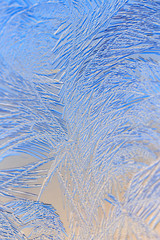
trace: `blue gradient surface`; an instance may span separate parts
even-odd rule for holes
[[[8,156],[11,160],[15,155],[20,164],[13,168],[9,165],[4,169],[0,168],[0,235],[2,240],[27,239],[43,240],[47,239],[98,240],[129,240],[160,239],[160,83],[160,2],[156,0],[102,0],[58,0],[0,0],[0,159],[4,164]],[[58,179],[64,203],[64,212],[68,216],[66,222],[62,222],[63,216],[50,203],[42,201],[44,192],[53,178]],[[20,163],[19,156],[24,156],[32,157],[35,161],[29,162],[23,157],[23,164]],[[56,191],[53,187],[53,198],[56,198]]]

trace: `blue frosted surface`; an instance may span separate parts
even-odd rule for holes
[[[160,2],[156,0],[49,0],[0,0],[0,239],[11,240],[17,239],[40,240],[50,239],[87,240],[127,240],[160,239],[160,102]]]

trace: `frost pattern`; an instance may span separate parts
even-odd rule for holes
[[[1,219],[0,232],[4,239],[75,239],[79,240],[100,239],[159,239],[159,224],[160,216],[158,203],[160,195],[158,190],[160,145],[159,127],[160,121],[160,68],[159,64],[160,32],[160,6],[158,0],[83,0],[79,1],[57,0],[14,0],[1,0],[0,5],[0,123],[0,146],[1,160],[10,155],[22,153],[28,154],[38,158],[36,162],[20,168],[0,171],[0,195],[3,199],[0,209]],[[53,207],[41,203],[41,197],[51,178],[55,173],[61,185],[66,207],[69,213],[69,230],[66,235],[63,227]],[[25,234],[22,230],[24,226],[31,227],[29,234]],[[47,162],[51,162],[49,168]]]
[[[115,206],[110,213],[110,222],[106,223],[103,233],[107,235],[104,239],[108,237],[111,239],[127,239],[131,237],[129,236],[134,236],[135,239],[158,239],[159,235],[154,232],[154,229],[159,222],[160,216],[160,210],[159,205],[160,197],[159,193],[160,189],[159,179],[160,167],[160,160],[154,164],[150,166],[139,172],[134,176],[126,193],[125,200],[123,204],[121,204],[110,197],[111,200],[110,203]]]
[[[21,229],[24,230],[22,229],[28,230],[27,235],[27,239],[35,239],[39,240],[48,239],[53,239],[57,240],[64,239],[64,237],[62,233],[62,232],[66,233],[61,222],[58,215],[56,214],[55,210],[52,206],[43,204],[43,203],[31,201],[21,200],[22,201],[17,201],[9,202],[6,207],[10,207],[13,211],[15,216],[20,219],[21,223]]]
[[[43,182],[38,180],[45,178],[46,178],[47,173],[47,169],[37,169],[41,166],[50,161],[51,161],[51,159],[47,159],[40,162],[38,162],[24,166],[20,168],[0,171],[0,196],[11,198],[23,198],[27,196],[37,197],[37,194],[29,192],[30,191],[26,192],[25,190],[21,190],[23,189],[30,190],[28,189],[40,188],[42,183]]]

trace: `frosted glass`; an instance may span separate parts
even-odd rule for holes
[[[17,240],[21,239],[34,240],[149,240],[160,239],[160,50],[160,0],[17,0],[0,0],[0,240]]]

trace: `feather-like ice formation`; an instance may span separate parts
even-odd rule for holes
[[[26,166],[20,167],[16,169],[2,170],[0,172],[0,196],[2,197],[13,198],[17,197],[15,198],[37,197],[37,194],[35,193],[30,192],[29,189],[31,189],[40,188],[42,183],[41,179],[45,178],[47,174],[47,169],[39,169],[39,167],[52,160],[53,159],[48,159],[46,160],[45,160],[33,163]]]
[[[158,230],[159,230],[160,210],[159,204],[160,200],[160,194],[159,196],[160,188],[160,160],[154,164],[137,173],[133,178],[127,190],[124,202],[122,204],[116,203],[111,202],[114,206],[109,215],[109,219],[104,228],[103,232],[105,236],[104,239],[108,238],[111,239],[130,239],[131,236],[136,239],[159,239]],[[156,229],[158,231],[153,231]]]
[[[66,234],[62,223],[59,218],[59,216],[51,205],[43,204],[44,203],[28,200],[15,200],[7,203],[6,205],[0,206],[0,214],[1,218],[0,219],[1,239],[6,239],[6,240],[10,239],[27,240],[34,240],[36,239],[43,240],[49,239],[60,240],[64,239]]]
[[[21,232],[25,231],[26,233],[27,239],[33,240],[37,239],[41,240],[46,239],[50,239],[59,240],[64,239],[65,233],[65,231],[62,223],[59,218],[58,214],[56,213],[54,208],[50,205],[44,204],[40,202],[31,201],[27,200],[21,200],[19,201],[14,201],[7,203],[7,207],[11,208],[15,216],[20,219],[21,227]]]
[[[160,43],[160,5],[158,0],[70,0],[1,0],[0,5],[0,143],[1,160],[5,161],[5,157],[21,153],[31,155],[37,158],[37,162],[16,169],[0,171],[0,195],[7,199],[13,197],[14,201],[6,206],[2,203],[2,208],[10,209],[12,213],[7,224],[8,214],[7,210],[0,211],[6,213],[0,227],[4,239],[13,239],[13,235],[18,239],[56,239],[57,230],[60,238],[85,240],[94,239],[160,239],[159,227],[160,217],[158,202],[160,195],[158,189],[159,183],[160,131],[160,59],[159,55]],[[67,236],[63,235],[64,230],[59,221],[54,222],[55,215],[52,207],[39,202],[53,175],[58,177],[68,215],[68,229]],[[27,220],[31,215],[33,210],[33,220],[30,224],[34,230],[30,235],[24,235],[19,229],[19,225],[13,225],[13,217],[25,225]],[[47,228],[49,235],[44,235]],[[43,164],[46,170],[40,168]],[[37,186],[38,191],[33,190]],[[24,188],[28,189],[26,194]]]
[[[24,234],[21,233],[19,225],[20,223],[18,219],[14,216],[10,208],[8,208],[5,206],[0,206],[0,227],[1,239],[7,240],[10,239],[21,240],[25,240],[27,239]]]

